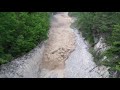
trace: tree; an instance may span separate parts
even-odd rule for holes
[[[0,47],[0,64],[5,63],[24,54],[28,52],[32,49],[39,43],[44,40],[47,39],[47,35],[49,28],[49,13],[45,12],[1,12],[0,15]]]

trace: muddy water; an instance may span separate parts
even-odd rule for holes
[[[52,76],[59,77],[64,77],[65,60],[68,58],[71,53],[75,48],[75,33],[74,35],[72,28],[71,30],[70,26],[73,21],[71,17],[69,17],[67,12],[63,12],[59,13],[53,16],[51,23],[50,33],[49,34],[49,38],[45,46],[45,50],[43,56],[43,61],[40,66],[41,66],[41,72],[40,77],[54,77]]]

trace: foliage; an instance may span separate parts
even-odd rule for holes
[[[103,62],[105,65],[109,66],[115,70],[120,71],[120,12],[73,12],[75,13],[71,13],[69,14],[77,17],[77,26],[81,32],[82,32],[84,37],[90,42],[91,46],[93,45],[93,48],[96,43],[96,40],[95,42],[94,38],[98,38],[98,41],[102,35],[103,39],[104,38],[107,45],[110,46],[110,49],[109,49],[105,52],[102,54],[97,55],[96,58],[98,58],[98,56],[103,56],[103,55],[107,56],[107,60]]]
[[[47,38],[47,33],[49,29],[49,13],[45,12],[0,12],[0,64],[5,63],[11,60],[24,54],[28,52],[32,49],[39,43]]]
[[[118,25],[114,25],[114,27],[112,31],[111,40],[111,44],[110,42],[111,48],[106,51],[105,53],[107,57],[109,57],[110,60],[107,62],[108,64],[112,65],[112,69],[113,68],[120,71],[120,24],[116,24]]]

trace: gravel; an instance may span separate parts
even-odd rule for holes
[[[21,57],[14,60],[13,61],[6,64],[1,65],[0,68],[0,78],[37,78],[40,72],[40,68],[39,67],[42,60],[42,54],[44,50],[44,43],[41,43],[41,44],[37,46],[37,47],[27,54]]]
[[[84,39],[81,34],[80,35],[77,29],[74,29],[74,32],[76,36],[76,47],[75,49],[71,54],[68,59],[67,61],[66,59],[65,66],[65,74],[64,72],[65,78],[108,78],[109,76],[108,68],[107,68],[104,66],[99,66],[101,67],[96,66],[96,64],[94,63],[92,55],[90,54],[88,50],[88,46],[85,42]]]

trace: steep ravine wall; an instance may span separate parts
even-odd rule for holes
[[[96,56],[99,56],[101,58],[98,60],[98,64],[99,63],[108,59],[108,60],[110,59],[106,57],[108,56],[103,55],[105,56],[101,56],[99,55],[103,53],[108,49],[111,47],[107,46],[107,44],[105,42],[104,38],[101,36],[97,44],[94,46],[93,51],[94,53],[95,51]],[[120,74],[116,71],[110,69],[112,68],[108,67],[109,69],[108,70],[110,75],[108,76],[111,78],[118,78]],[[96,62],[97,62],[97,61],[96,60]]]

